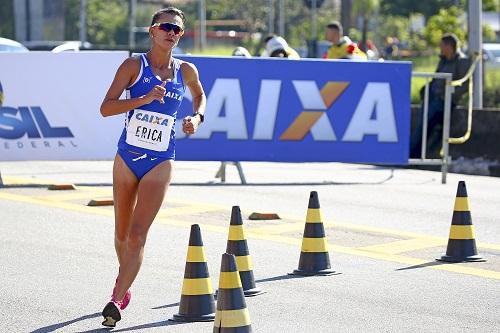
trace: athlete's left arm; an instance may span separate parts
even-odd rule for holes
[[[181,66],[182,73],[185,85],[189,88],[193,99],[193,114],[199,114],[195,116],[187,116],[183,121],[183,131],[187,134],[194,134],[198,127],[205,112],[206,102],[206,97],[203,88],[199,79],[198,71],[194,64],[184,62]]]

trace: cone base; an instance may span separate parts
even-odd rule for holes
[[[487,260],[485,259],[484,259],[478,255],[476,255],[465,257],[456,257],[444,255],[440,258],[435,260],[439,261],[456,263],[463,262],[484,262]]]
[[[316,271],[302,270],[297,269],[290,273],[287,274],[291,275],[310,276],[317,276],[315,275],[321,276],[325,276],[332,275],[336,273],[336,271],[332,269],[325,269]]]
[[[210,314],[194,316],[179,314],[175,314],[174,313],[173,318],[169,319],[170,321],[181,322],[207,322],[214,321],[215,317],[215,313],[211,313],[213,314]]]
[[[244,290],[243,292],[245,297],[251,297],[259,295],[265,293],[265,292],[258,288],[254,288],[252,289]]]

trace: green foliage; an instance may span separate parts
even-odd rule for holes
[[[496,34],[492,27],[488,25],[483,25],[482,30],[482,32],[483,42],[487,43],[488,42],[495,42],[496,40]]]
[[[457,6],[464,9],[468,9],[468,1],[477,1],[475,0],[427,0],[423,1],[407,0],[380,0],[381,14],[401,16],[408,16],[413,13],[419,13],[424,14],[425,17],[429,17],[437,14],[441,8],[448,8],[452,6]],[[484,11],[500,11],[500,2],[497,0],[482,0],[482,6]]]
[[[3,1],[0,6],[1,10],[0,11],[0,37],[8,38],[11,39],[15,39],[14,24],[14,18],[13,1]]]
[[[459,18],[463,13],[458,7],[453,6],[449,8],[444,8],[440,9],[438,14],[431,17],[428,21],[425,30],[424,35],[429,45],[435,47],[439,45],[441,38],[444,33],[455,33],[459,39],[462,43],[465,39],[465,31],[463,28],[463,24]]]
[[[89,0],[87,6],[87,21],[88,41],[95,44],[104,44],[114,46],[118,44],[124,44],[127,42],[128,22],[128,9],[127,2],[116,0],[101,1],[99,0]]]
[[[487,107],[493,107],[500,108],[500,89],[497,87],[500,87],[500,69],[486,69],[484,72],[485,77],[484,84],[483,101],[483,105]]]
[[[488,11],[499,12],[500,10],[500,1],[496,0],[483,0],[482,3],[483,11]]]
[[[399,16],[383,16],[379,18],[378,25],[378,33],[380,36],[382,41],[387,37],[396,37],[402,41],[410,41],[410,32],[409,21],[407,18]]]
[[[455,0],[427,0],[423,1],[405,0],[381,0],[381,10],[383,14],[400,16],[404,16],[408,17],[411,13],[421,13],[428,17],[432,16],[438,13],[439,9],[443,8],[447,8],[457,3]]]
[[[79,40],[80,19],[79,18],[80,0],[67,0],[64,2],[65,24],[65,31],[64,35],[66,40]]]
[[[367,17],[373,13],[378,7],[379,5],[379,1],[377,0],[353,0],[352,8],[354,16],[360,16]]]
[[[299,1],[286,1],[286,29],[287,34],[286,37],[289,44],[295,47],[303,46],[307,40],[315,39],[320,40],[324,39],[325,27],[329,22],[336,19],[340,19],[339,13],[335,11],[332,5],[325,2],[319,11],[317,11],[317,35],[312,37],[311,10],[304,6],[303,2]]]

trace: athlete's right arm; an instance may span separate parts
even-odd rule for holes
[[[158,85],[145,95],[136,98],[126,99],[119,99],[124,90],[132,84],[139,74],[141,63],[139,58],[127,58],[118,69],[105,97],[101,105],[100,110],[101,114],[105,117],[127,112],[143,105],[151,103],[154,100],[162,101],[165,92],[164,83],[162,86]]]

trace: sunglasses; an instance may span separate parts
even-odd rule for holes
[[[179,35],[183,30],[180,26],[170,23],[166,22],[164,23],[156,23],[151,26],[156,27],[157,27],[161,30],[167,32],[173,31],[175,35]]]

